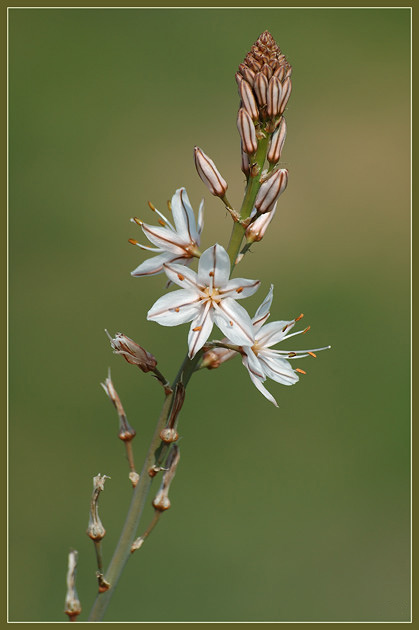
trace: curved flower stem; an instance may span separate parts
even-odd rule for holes
[[[165,427],[170,411],[173,398],[173,392],[167,395],[158,420],[153,437],[148,450],[138,484],[135,488],[127,516],[115,551],[104,578],[112,585],[107,591],[98,595],[90,613],[89,621],[98,621],[102,620],[123,569],[130,555],[131,546],[136,534],[150,487],[152,482],[149,472],[154,463],[155,453],[161,442],[160,435],[161,430]],[[186,355],[172,386],[174,392],[177,383],[181,380],[186,387],[201,358],[202,351],[198,353],[192,360]]]
[[[268,148],[269,140],[270,135],[266,133],[265,137],[259,140],[257,152],[252,160],[253,167],[250,173],[240,213],[240,220],[243,221],[249,217],[253,209],[257,193],[260,187],[260,174],[264,165]],[[245,227],[239,222],[234,224],[227,252],[230,258],[232,268],[234,268],[235,262],[240,250],[242,241],[245,231]]]

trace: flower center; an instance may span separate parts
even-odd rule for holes
[[[203,291],[204,295],[205,295],[207,300],[209,300],[218,304],[221,300],[222,299],[217,288],[206,287]]]

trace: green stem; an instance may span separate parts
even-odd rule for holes
[[[240,220],[243,221],[249,217],[253,209],[257,193],[260,187],[260,174],[264,165],[268,148],[269,138],[269,133],[263,138],[258,141],[258,148],[254,158],[251,161],[252,164],[257,164],[257,167],[253,167],[254,174],[250,173],[240,213]],[[230,258],[232,268],[234,267],[236,259],[240,251],[242,240],[245,232],[245,228],[240,222],[236,222],[233,228],[227,252]]]
[[[112,586],[107,591],[98,595],[90,612],[89,621],[98,621],[102,620],[118,582],[120,576],[131,553],[131,546],[136,534],[150,487],[153,479],[148,473],[155,462],[155,452],[161,443],[160,432],[165,427],[172,403],[173,393],[167,395],[159,417],[151,443],[149,447],[139,480],[133,494],[130,506],[117,546],[105,576],[106,581]],[[186,355],[172,386],[174,392],[177,383],[181,378],[185,388],[189,381],[201,357],[202,352],[198,352],[192,360]]]

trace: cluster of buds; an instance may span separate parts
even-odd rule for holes
[[[241,102],[238,118],[238,125],[244,151],[249,154],[255,153],[255,141],[262,123],[270,134],[276,129],[287,104],[291,91],[291,67],[270,33],[266,31],[260,35],[240,66],[236,76]]]

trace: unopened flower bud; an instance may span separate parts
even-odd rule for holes
[[[277,116],[279,114],[280,110],[282,91],[282,87],[280,82],[276,77],[272,77],[269,82],[268,88],[267,103],[267,112],[268,116],[273,117]]]
[[[283,117],[280,124],[273,134],[271,138],[268,151],[267,158],[270,163],[275,164],[280,160],[283,147],[285,142],[287,130],[286,125],[285,119]]]
[[[214,163],[199,147],[195,147],[194,150],[195,165],[199,176],[209,189],[213,196],[224,197],[228,187],[228,185],[219,172]]]
[[[270,79],[273,73],[273,71],[271,67],[266,63],[265,62],[260,71],[260,72],[266,76],[268,80]]]
[[[268,79],[263,73],[259,72],[255,75],[254,88],[258,102],[261,107],[265,106],[267,104],[268,86]]]
[[[275,70],[273,74],[274,77],[275,75],[282,84],[285,74],[285,68],[282,66],[278,66]]]
[[[250,171],[250,166],[248,154],[243,150],[242,143],[241,146],[241,168],[242,172],[246,175],[246,177],[249,175]]]
[[[288,102],[291,92],[292,86],[290,77],[286,78],[282,86],[282,93],[279,111],[281,115],[284,111]]]
[[[255,123],[259,118],[259,112],[253,92],[253,91],[250,85],[246,80],[242,79],[242,80],[239,84],[239,92],[242,102],[243,106],[252,119]]]
[[[152,504],[155,509],[160,511],[164,511],[170,508],[171,504],[170,500],[168,496],[170,485],[175,475],[177,466],[180,458],[180,452],[177,445],[173,445],[167,460],[167,469],[163,476],[162,484]]]
[[[268,178],[264,180],[260,188],[256,197],[255,204],[256,209],[261,213],[265,213],[270,211],[273,209],[274,205],[278,198],[285,189],[288,181],[288,171],[285,169],[280,169],[269,174]]]
[[[65,601],[65,607],[64,611],[68,616],[70,621],[75,621],[77,616],[81,613],[82,610],[75,586],[76,572],[78,556],[78,552],[75,550],[70,550],[68,558],[68,568],[66,580],[67,584],[67,589]]]
[[[243,150],[249,154],[254,154],[257,150],[257,146],[258,146],[254,124],[250,116],[244,108],[240,108],[238,114],[237,125],[239,133],[241,138]]]
[[[212,348],[204,353],[201,365],[201,367],[209,369],[214,369],[219,368],[221,364],[237,355],[236,351],[225,348]],[[224,340],[227,342],[227,339]]]
[[[255,72],[246,65],[244,63],[239,65],[239,71],[246,81],[252,86],[254,85]]]
[[[263,237],[267,229],[275,214],[276,210],[276,202],[272,210],[261,215],[251,223],[247,228],[245,234],[246,242],[248,243],[259,242]]]
[[[124,357],[127,362],[131,364],[136,365],[144,372],[148,372],[154,370],[157,364],[157,361],[154,356],[124,334],[117,332],[115,338],[112,338],[107,331],[105,331],[109,338],[115,354],[118,354]]]
[[[98,510],[98,500],[100,492],[104,490],[105,480],[111,478],[106,475],[99,474],[93,478],[93,490],[90,507],[89,524],[86,533],[93,541],[99,541],[106,535],[106,531],[99,517]]]

